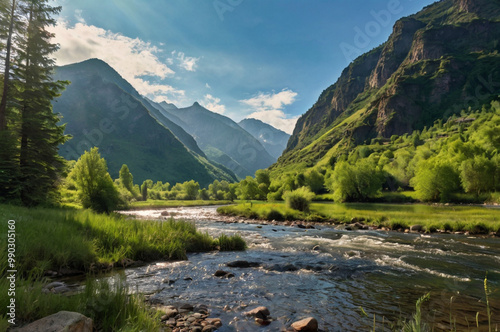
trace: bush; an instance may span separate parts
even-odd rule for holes
[[[270,220],[283,221],[285,220],[285,218],[282,213],[274,209],[272,209],[266,213],[266,219],[272,221]]]
[[[309,211],[309,207],[311,202],[315,195],[311,192],[309,188],[305,187],[302,187],[298,189],[290,192],[286,192],[283,194],[287,207],[300,211],[306,212]]]

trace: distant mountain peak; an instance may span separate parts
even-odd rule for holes
[[[175,104],[171,103],[167,103],[166,101],[162,101],[160,104],[163,108],[168,109],[178,109],[178,108]]]
[[[196,101],[195,101],[192,106],[203,107]]]

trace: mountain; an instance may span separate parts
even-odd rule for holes
[[[384,139],[432,126],[436,120],[444,119],[465,109],[477,107],[487,103],[500,94],[500,0],[443,0],[426,7],[417,14],[401,19],[395,23],[392,34],[385,43],[354,60],[342,73],[337,82],[323,91],[318,100],[298,121],[285,152],[273,169],[282,169],[299,164],[306,168],[315,165],[320,161],[341,155],[353,147],[375,138]]]
[[[272,156],[277,160],[281,155],[285,149],[287,145],[290,135],[274,127],[259,120],[250,118],[240,121],[238,124],[258,140],[270,154]]]
[[[192,106],[185,108],[178,108],[171,104],[164,103],[154,104],[162,115],[157,118],[159,122],[165,117],[184,129],[187,132],[192,135],[200,147],[209,159],[225,166],[231,170],[241,178],[254,174],[256,170],[267,168],[276,161],[266,150],[258,140],[228,117],[212,112],[201,106],[199,103],[195,102]]]
[[[166,181],[172,183],[183,182],[193,179],[205,186],[217,179],[222,180],[235,181],[236,177],[232,172],[222,166],[209,162],[192,137],[180,127],[166,119],[160,123],[149,110],[158,111],[149,102],[141,97],[136,90],[113,69],[101,60],[93,59],[79,63],[57,68],[53,79],[71,81],[70,85],[54,103],[54,111],[63,115],[62,123],[66,123],[66,133],[74,137],[60,148],[61,155],[67,159],[77,159],[84,151],[98,145],[101,154],[107,161],[111,176],[116,179],[122,164],[127,164],[133,175],[135,183],[140,183],[146,179]]]

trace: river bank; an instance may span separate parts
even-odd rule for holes
[[[159,209],[137,212],[140,218],[160,219],[177,218],[194,218],[197,228],[214,236],[221,233],[240,234],[249,246],[247,251],[239,253],[214,253],[189,255],[189,261],[126,270],[126,277],[131,285],[136,285],[139,291],[152,294],[149,300],[165,305],[188,303],[201,303],[210,307],[213,316],[220,318],[224,325],[220,331],[253,331],[256,322],[243,314],[248,307],[267,306],[275,319],[261,331],[277,331],[288,328],[292,322],[311,316],[317,318],[320,328],[326,331],[357,331],[372,330],[375,314],[377,330],[390,331],[401,329],[401,322],[411,317],[415,310],[415,303],[422,296],[430,292],[430,300],[423,305],[423,319],[437,331],[447,330],[454,323],[457,331],[474,329],[477,312],[480,327],[487,327],[484,280],[487,271],[492,291],[490,302],[493,314],[500,311],[500,269],[500,244],[497,238],[456,234],[433,234],[396,232],[371,229],[347,230],[345,226],[320,223],[297,222],[293,227],[286,227],[284,223],[254,220],[217,214],[217,207]],[[235,276],[231,278],[219,278],[214,275],[219,269]],[[236,261],[247,261],[249,267],[236,267],[230,263]],[[493,315],[495,324],[499,326],[498,315]],[[171,280],[172,284],[162,284],[161,280]],[[363,316],[361,306],[370,317]]]
[[[469,235],[481,235],[500,236],[500,208],[496,206],[481,206],[405,204],[352,203],[346,204],[324,203],[312,203],[309,212],[303,212],[291,209],[281,202],[252,202],[220,207],[217,212],[226,216],[246,218],[247,219],[297,225],[320,225],[324,224],[345,226],[348,230],[362,229],[366,228],[407,232],[413,231],[417,232],[449,234],[454,233]]]
[[[16,300],[15,320],[16,324],[25,324],[57,312],[63,309],[81,312],[90,316],[101,330],[109,330],[106,326],[115,326],[117,330],[129,320],[135,320],[129,315],[138,315],[135,325],[139,330],[151,323],[151,319],[156,315],[138,299],[127,300],[128,292],[126,287],[114,288],[110,286],[93,282],[96,274],[127,267],[140,266],[155,261],[173,261],[186,259],[188,253],[221,250],[244,250],[246,243],[238,236],[227,236],[222,233],[215,238],[197,230],[192,222],[178,221],[159,222],[127,219],[117,214],[109,215],[97,214],[87,210],[52,208],[27,208],[8,205],[0,205],[0,219],[12,221],[2,225],[0,232],[0,247],[7,248],[8,234],[16,234],[12,249],[7,258],[7,250],[0,250],[0,294],[16,294],[12,299]],[[55,278],[75,276],[85,276],[90,283],[83,288],[87,291],[77,293],[65,292],[65,285],[48,290],[46,286]],[[10,298],[3,295],[0,299],[0,330],[4,330],[9,326],[6,314]],[[114,307],[107,310],[95,311],[92,305],[100,296],[105,296]],[[12,286],[7,277],[15,270],[15,289],[11,291]],[[120,317],[118,326],[110,319],[114,315]],[[66,297],[67,293],[73,296]]]

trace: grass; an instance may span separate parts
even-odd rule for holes
[[[147,305],[142,297],[138,295],[129,295],[129,290],[122,280],[114,280],[110,282],[104,280],[98,281],[88,278],[83,291],[71,296],[43,293],[43,282],[34,280],[21,280],[17,281],[16,298],[16,323],[23,324],[31,322],[62,311],[79,312],[93,320],[95,331],[160,331],[160,317],[158,313]],[[0,330],[5,331],[9,324],[2,308],[0,312]],[[4,277],[0,282],[0,290],[3,294],[7,294],[8,285]],[[5,308],[8,304],[9,298],[3,295],[0,300],[1,307]]]
[[[101,215],[88,210],[44,208],[29,209],[10,205],[0,205],[0,220],[15,220],[16,248],[15,255],[18,274],[16,292],[16,322],[27,323],[64,310],[79,312],[93,319],[97,331],[160,331],[158,314],[150,309],[139,295],[129,296],[127,286],[120,280],[110,283],[103,281],[98,282],[89,277],[83,292],[72,296],[46,294],[42,290],[45,281],[41,277],[44,271],[51,270],[71,269],[83,272],[97,272],[105,268],[122,266],[131,260],[138,261],[171,260],[186,259],[186,253],[216,250],[244,250],[247,244],[239,235],[227,236],[223,234],[215,240],[206,233],[198,232],[193,223],[182,221],[147,221],[128,219],[119,215]],[[9,286],[7,278],[7,251],[3,249],[0,253],[0,294],[7,294]],[[6,330],[8,326],[6,315],[9,298],[3,295],[0,299],[0,331]],[[0,247],[7,248],[7,223],[3,223],[0,230]]]
[[[144,221],[128,219],[119,215],[100,215],[87,210],[36,208],[30,209],[0,204],[0,220],[16,220],[16,248],[17,270],[25,275],[34,271],[57,270],[65,268],[88,272],[98,270],[103,267],[116,266],[127,260],[142,261],[186,259],[186,253],[215,250],[216,241],[207,234],[198,232],[193,223],[181,221]],[[0,276],[7,270],[6,251],[0,251]],[[0,231],[0,246],[6,248],[7,234],[6,224]]]
[[[499,209],[476,206],[438,206],[419,204],[400,205],[396,204],[376,204],[356,203],[340,204],[312,202],[309,214],[287,208],[283,202],[252,202],[252,204],[245,203],[232,206],[219,207],[217,212],[228,215],[236,215],[253,219],[280,220],[270,213],[272,210],[281,214],[284,220],[300,220],[323,221],[327,220],[339,223],[349,223],[355,218],[362,220],[367,224],[387,227],[392,229],[405,228],[418,224],[424,226],[425,231],[432,232],[437,230],[460,231],[467,231],[474,233],[496,232],[500,230],[500,213]]]

